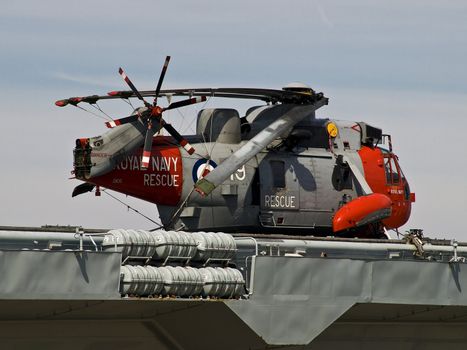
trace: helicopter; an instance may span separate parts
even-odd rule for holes
[[[245,88],[207,88],[161,89],[170,59],[167,55],[155,90],[138,90],[121,67],[118,72],[131,90],[111,91],[106,95],[72,97],[54,102],[58,106],[89,104],[95,106],[99,100],[114,99],[138,99],[144,104],[128,116],[106,122],[108,131],[98,136],[77,139],[74,151],[73,175],[83,182],[74,189],[72,197],[103,187],[156,204],[163,227],[167,230],[239,232],[271,234],[352,237],[387,238],[387,230],[396,230],[408,221],[415,197],[393,151],[391,136],[364,122],[347,121],[316,117],[315,111],[329,103],[328,98],[304,84],[292,83],[281,89]],[[258,101],[241,116],[237,110],[230,108],[206,108],[198,111],[195,135],[182,135],[162,117],[164,112],[199,103],[215,97]],[[158,105],[159,97],[174,98],[186,98],[163,107]],[[160,135],[163,128],[170,136]]]

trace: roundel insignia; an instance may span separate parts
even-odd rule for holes
[[[212,160],[210,160],[202,158],[195,162],[195,163],[192,170],[192,174],[193,180],[195,183],[206,175],[215,168],[217,167],[217,164]]]
[[[331,122],[327,124],[327,130],[329,135],[333,138],[335,138],[338,134],[338,129],[335,123]]]

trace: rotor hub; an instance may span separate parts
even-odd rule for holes
[[[160,106],[156,106],[151,109],[151,117],[160,117],[162,114],[163,110]]]

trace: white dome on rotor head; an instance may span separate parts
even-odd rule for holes
[[[292,91],[296,92],[309,93],[313,92],[312,88],[309,86],[303,83],[299,82],[291,82],[282,88],[282,90],[287,91]]]

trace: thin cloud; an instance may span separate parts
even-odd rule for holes
[[[334,28],[334,23],[330,20],[325,11],[323,7],[317,2],[315,4],[320,18],[323,23],[324,24],[328,27],[330,28]]]
[[[54,72],[50,74],[55,78],[62,81],[71,82],[88,85],[99,87],[111,88],[115,86],[115,78],[108,76],[102,76],[98,77],[94,76],[79,75],[79,76],[67,73],[61,72]]]

